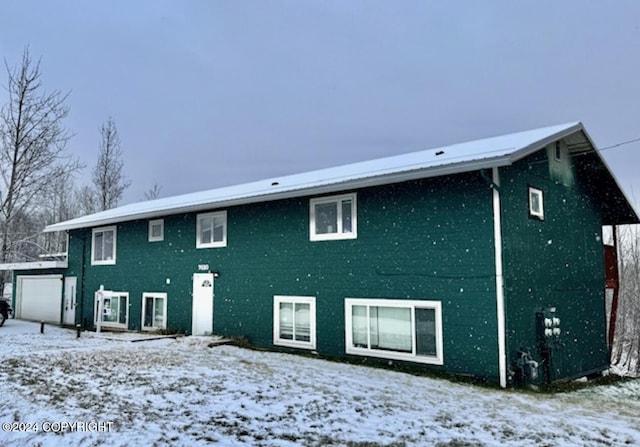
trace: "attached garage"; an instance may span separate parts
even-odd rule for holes
[[[67,261],[42,261],[36,262],[0,264],[0,270],[7,270],[13,272],[13,305],[15,317],[21,319],[39,321],[55,324],[63,324],[63,299],[65,299],[65,310],[69,306],[68,316],[72,325],[75,319],[75,296],[64,297],[63,292],[65,281],[72,285],[73,295],[75,294],[75,282],[69,282],[69,278],[63,278],[67,265]]]
[[[16,317],[21,319],[43,321],[56,324],[61,324],[62,292],[63,279],[62,275],[37,275],[33,276],[19,275],[16,279],[17,290],[16,291]]]

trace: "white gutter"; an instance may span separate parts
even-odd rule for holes
[[[505,388],[507,384],[506,345],[506,328],[504,298],[504,285],[503,270],[502,247],[501,210],[500,193],[498,189],[500,185],[499,171],[499,167],[493,167],[492,172],[493,182],[496,187],[493,188],[493,209],[494,231],[495,268],[496,276],[496,305],[498,332],[499,377],[499,382],[501,387]]]

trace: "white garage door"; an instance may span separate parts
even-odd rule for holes
[[[23,319],[32,320],[43,321],[56,324],[60,324],[61,320],[62,286],[62,275],[39,275],[37,276],[18,276],[17,281],[16,310],[16,316]]]

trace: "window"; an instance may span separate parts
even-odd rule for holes
[[[310,202],[310,240],[314,241],[325,240],[348,239],[353,239],[357,238],[357,222],[356,193],[346,195],[311,199]]]
[[[167,297],[167,293],[143,293],[142,302],[142,330],[151,330],[166,329]]]
[[[553,145],[554,160],[558,161],[562,161],[562,156],[563,152],[562,151],[562,147],[560,141],[556,141]]]
[[[529,187],[529,215],[544,221],[543,193],[542,190],[533,187]]]
[[[441,303],[436,301],[414,301],[379,299],[360,299],[346,298],[345,303],[346,329],[346,352],[350,354],[443,365],[442,341]]]
[[[315,349],[316,345],[315,322],[315,297],[285,296],[274,296],[274,323],[273,344],[278,345],[298,348]]]
[[[107,327],[112,327],[128,329],[128,302],[129,296],[127,292],[99,291],[95,293],[94,320],[95,325],[98,321],[100,301],[100,294],[102,294],[102,306],[101,325]]]
[[[112,265],[116,263],[116,229],[115,225],[110,227],[106,227],[94,229],[92,233],[92,265]]]
[[[212,213],[202,214],[197,215],[197,233],[196,248],[226,247],[227,220],[227,212],[224,211]]]
[[[164,240],[164,222],[162,218],[157,220],[153,220],[149,221],[148,240],[149,242],[162,241]]]

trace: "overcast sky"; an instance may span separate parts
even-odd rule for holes
[[[67,148],[89,166],[77,183],[87,182],[97,155],[100,125],[111,115],[119,131],[127,176],[133,181],[121,204],[142,200],[155,181],[162,186],[163,197],[412,151],[565,122],[582,121],[600,149],[640,137],[640,2],[634,0],[606,1],[353,1],[255,0],[130,1],[0,0],[0,58],[17,65],[26,44],[34,57],[41,57],[45,89],[70,91],[67,127],[75,134]],[[640,141],[602,152],[628,196],[640,195]],[[0,85],[6,88],[6,73],[0,71]],[[6,103],[6,90],[0,90],[0,104]]]

